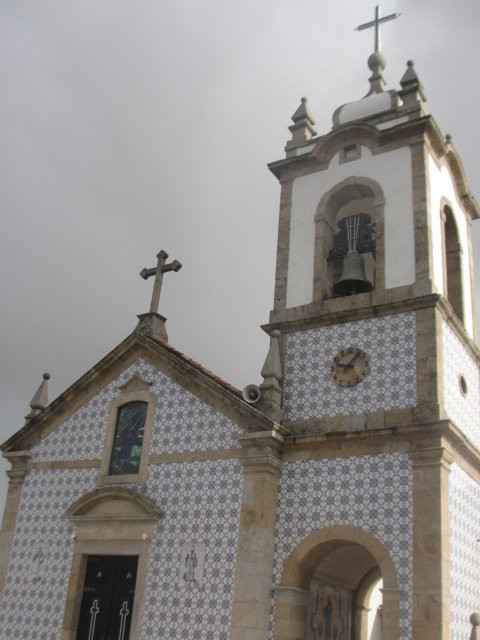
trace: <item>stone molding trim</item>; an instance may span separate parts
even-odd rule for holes
[[[275,430],[270,431],[261,432],[238,437],[238,441],[242,448],[242,454],[240,461],[244,469],[244,473],[270,473],[276,477],[280,475],[282,464],[281,455],[284,439],[282,434]]]
[[[318,160],[322,166],[328,166],[334,155],[345,148],[346,146],[357,145],[358,147],[365,146],[374,154],[379,145],[379,132],[376,127],[365,123],[350,123],[334,130],[318,141],[316,147],[312,153]]]
[[[13,451],[4,453],[4,456],[12,465],[11,469],[6,472],[9,479],[7,493],[0,534],[0,593],[2,592],[6,575],[8,563],[9,562],[20,502],[21,494],[24,481],[31,467],[31,451]]]
[[[98,481],[99,486],[106,484],[135,483],[145,483],[147,478],[147,471],[149,451],[153,427],[153,422],[158,398],[149,391],[150,384],[142,379],[136,372],[130,380],[120,387],[120,394],[109,405],[104,449]],[[118,409],[127,404],[136,401],[144,402],[148,404],[144,428],[144,433],[139,468],[137,474],[109,475],[109,468],[115,432]]]
[[[95,490],[83,496],[69,507],[65,515],[75,524],[90,521],[107,521],[115,519],[134,521],[156,522],[161,517],[161,512],[157,505],[150,499],[132,490],[118,487],[103,487]]]
[[[427,147],[432,150],[438,162],[445,162],[452,173],[459,198],[472,219],[480,218],[480,208],[469,189],[464,169],[458,153],[450,141],[446,141],[434,118],[429,114],[401,123],[397,126],[384,130],[379,130],[375,125],[362,122],[351,124],[346,124],[330,133],[314,140],[318,144],[311,153],[287,158],[269,163],[268,167],[279,180],[289,179],[328,168],[331,157],[343,146],[347,137],[347,144],[359,143],[369,147],[372,154],[381,153],[396,148],[415,144],[425,140]]]
[[[141,612],[148,568],[148,555],[154,528],[161,516],[160,510],[153,501],[129,489],[114,487],[107,487],[92,491],[75,502],[67,509],[66,515],[75,526],[73,558],[67,594],[67,599],[61,636],[62,640],[75,640],[77,629],[88,557],[92,555],[131,555],[138,556],[138,566],[130,636],[130,640],[138,640],[141,632]]]

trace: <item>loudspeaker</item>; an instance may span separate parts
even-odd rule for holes
[[[260,399],[261,395],[261,391],[259,387],[253,384],[250,384],[245,387],[242,392],[243,398],[247,403],[251,404],[255,404]]]

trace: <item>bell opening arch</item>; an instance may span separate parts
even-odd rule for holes
[[[375,251],[365,255],[366,276],[372,284],[374,289],[381,289],[385,287],[385,265],[384,212],[385,200],[383,192],[379,184],[370,178],[354,176],[346,179],[337,184],[323,195],[317,207],[314,220],[315,226],[314,267],[313,296],[314,301],[323,300],[333,297],[333,286],[340,276],[342,268],[342,260],[329,260],[329,255],[335,244],[335,236],[339,230],[338,223],[343,219],[353,215],[363,213],[370,217],[375,234]]]

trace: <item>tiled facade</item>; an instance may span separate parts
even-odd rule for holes
[[[359,527],[379,540],[389,551],[396,567],[401,593],[400,614],[401,640],[408,640],[411,636],[412,574],[412,470],[409,458],[406,454],[381,454],[383,455],[323,460],[310,460],[287,463],[283,468],[280,481],[275,546],[274,575],[274,586],[278,586],[286,558],[301,541],[316,530],[335,524],[341,524]],[[273,619],[270,638],[273,638]]]
[[[480,486],[454,463],[449,478],[449,502],[451,566],[451,640],[463,640],[469,637],[471,630],[469,618],[472,613],[479,611],[480,595],[480,558],[478,537],[480,537]]]
[[[136,373],[151,384],[150,389],[158,398],[154,421],[150,453],[176,453],[186,451],[212,450],[238,447],[236,438],[243,432],[238,426],[191,393],[146,362],[139,359],[66,421],[40,442],[33,450],[33,460],[38,461],[89,459],[102,458],[109,403],[120,394],[120,387]]]
[[[97,473],[95,469],[63,469],[47,471],[32,470],[25,480],[4,593],[0,615],[0,639],[7,640],[18,638],[24,640],[58,640],[62,626],[72,559],[74,527],[65,516],[66,509],[82,495],[94,489]]]
[[[143,614],[142,640],[182,637],[203,640],[227,640],[230,621],[242,484],[241,466],[237,460],[224,460],[153,466],[150,471],[148,487],[139,488],[160,507],[163,515],[152,539]],[[0,617],[0,639],[55,640],[60,638],[74,543],[74,527],[65,515],[66,509],[81,496],[96,488],[96,469],[63,469],[46,471],[33,470],[28,475],[25,482]],[[180,586],[179,581],[181,548],[186,543],[204,543],[206,550],[202,586]]]
[[[445,409],[449,417],[467,436],[476,446],[480,446],[480,428],[478,418],[480,407],[480,379],[478,367],[473,359],[447,322],[443,321],[442,327],[443,386]],[[460,384],[460,375],[464,377],[468,392],[463,393]]]
[[[160,638],[186,638],[198,640],[227,640],[229,636],[242,485],[242,470],[239,462],[234,460],[165,465],[157,465],[152,469],[148,487],[148,495],[158,503],[164,515],[152,541],[143,617],[141,640],[156,640]],[[183,543],[193,541],[206,544],[205,563],[202,587],[179,586],[180,551]]]
[[[290,420],[302,420],[342,415],[359,414],[414,406],[416,402],[416,336],[415,313],[409,312],[317,328],[294,333],[288,335],[285,381],[285,417]],[[333,382],[330,369],[333,358],[341,350],[355,345],[368,353],[370,361],[370,373],[360,384],[349,388],[341,388]]]

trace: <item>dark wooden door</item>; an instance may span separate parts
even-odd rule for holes
[[[128,640],[130,631],[133,604],[138,560],[137,556],[90,556],[88,560],[77,635],[77,640]]]

